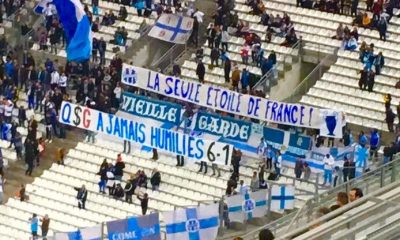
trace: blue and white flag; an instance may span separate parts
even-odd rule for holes
[[[185,17],[171,14],[164,14],[160,16],[160,17],[149,33],[148,35],[154,38],[160,39],[161,40],[178,44],[182,44],[186,43],[189,38],[191,34],[191,31],[193,27],[193,19],[189,17]]]
[[[267,200],[266,202],[267,190],[262,190],[256,192],[248,193],[244,195],[237,195],[229,197],[226,199],[228,207],[229,218],[231,222],[239,222],[243,223],[245,219],[246,220],[250,220],[254,218],[257,218],[265,216],[267,211]]]
[[[67,56],[67,60],[70,61],[82,62],[90,59],[90,57],[92,50],[92,39],[91,28],[89,19],[84,10],[83,6],[79,0],[53,0],[52,2],[55,6],[61,22],[63,26],[65,32],[67,45],[66,50]],[[37,6],[45,6],[46,3],[41,2]],[[38,11],[41,9],[37,7]],[[47,1],[49,0],[42,0]]]
[[[165,212],[163,214],[163,219],[166,225],[166,234],[167,240],[215,240],[217,236],[219,224],[219,204],[212,204],[210,205],[202,205],[196,208],[179,209],[175,211]]]
[[[52,0],[44,0],[40,2],[35,6],[34,11],[37,14],[43,14],[46,8],[47,8],[47,4],[52,2]]]
[[[65,233],[55,233],[54,236],[54,240],[101,240],[102,238],[102,230],[100,225],[96,225],[98,226],[90,227],[86,228],[77,230],[77,231]]]
[[[143,240],[141,239],[150,240],[160,240],[161,238],[160,233],[160,229],[159,214],[157,213],[147,215],[138,217],[133,217],[126,219],[119,220],[107,222],[108,238],[109,240],[122,239],[128,239]]]
[[[273,185],[271,191],[271,211],[275,211],[280,212],[283,210],[288,209],[293,209],[294,207],[294,202],[295,198],[294,195],[295,191],[294,186],[290,185]]]

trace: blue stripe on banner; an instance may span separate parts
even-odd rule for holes
[[[188,220],[188,223],[185,224],[189,225],[192,224],[196,224],[198,221],[197,213],[197,209],[195,208],[189,208],[187,209],[186,210],[186,216]],[[199,228],[202,228],[199,226],[193,226],[193,228],[191,228],[191,226],[188,227],[190,228],[186,230],[189,232],[189,240],[200,240]]]
[[[284,199],[285,195],[285,187],[281,186],[281,197],[283,197]],[[280,208],[283,209],[284,209],[285,203],[285,199],[281,200],[280,204]]]
[[[242,210],[242,206],[235,206],[233,207],[229,207],[228,210],[230,212],[237,212]]]
[[[263,206],[267,204],[267,201],[265,200],[261,201],[259,201],[255,203],[256,207],[258,207]]]
[[[171,234],[183,232],[186,232],[186,222],[182,222],[180,223],[167,224],[166,227],[166,232],[167,234]]]
[[[216,227],[219,225],[219,221],[218,217],[210,217],[212,218],[204,219],[200,219],[199,221],[200,229],[204,229]]]

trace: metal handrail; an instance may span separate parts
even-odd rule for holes
[[[300,211],[304,212],[307,205],[310,211],[322,205],[324,201],[326,202],[332,199],[331,195],[343,190],[343,189],[347,189],[347,191],[350,191],[350,186],[354,186],[357,183],[363,183],[368,185],[368,182],[373,182],[369,179],[373,179],[373,181],[378,181],[380,178],[377,177],[376,174],[383,175],[385,174],[385,168],[391,168],[400,163],[400,156],[396,156],[396,159],[373,170],[351,180],[345,183],[341,184],[330,190],[326,192],[320,194],[306,201],[303,207],[280,218],[263,226],[249,232],[241,236],[242,238],[247,239],[250,237],[250,239],[254,239],[255,234],[266,228],[274,232],[276,232],[280,227],[287,228],[289,224],[296,221],[300,215]],[[385,177],[381,175],[381,179]],[[293,219],[296,217],[295,221]],[[326,199],[329,198],[329,200]]]
[[[286,234],[279,239],[291,239],[291,237],[301,234],[307,231],[313,226],[322,222],[329,221],[329,220],[341,215],[348,211],[369,201],[373,200],[372,197],[381,195],[391,189],[400,185],[400,182],[395,182],[383,187],[376,191],[365,196],[338,209],[310,222],[296,230],[292,232]],[[382,205],[387,206],[387,202]]]

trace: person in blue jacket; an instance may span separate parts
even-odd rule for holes
[[[241,78],[240,80],[242,87],[242,89],[247,89],[249,85],[250,75],[249,71],[245,68],[243,68],[243,70],[241,74]]]
[[[380,136],[376,128],[371,131],[370,142],[370,157],[374,157],[376,158],[377,156],[380,143]]]

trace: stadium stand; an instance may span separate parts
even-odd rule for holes
[[[376,74],[372,92],[359,89],[360,71],[365,68],[360,48],[353,51],[344,50],[343,40],[332,39],[339,24],[350,27],[353,23],[353,17],[297,7],[295,1],[286,0],[263,1],[267,14],[288,15],[299,40],[287,46],[284,35],[274,34],[269,40],[266,35],[268,27],[260,23],[261,16],[252,14],[252,9],[245,0],[236,0],[234,10],[244,25],[248,24],[248,31],[261,36],[259,46],[266,60],[270,54],[276,54],[276,64],[267,70],[250,60],[251,64],[245,64],[242,58],[247,39],[229,31],[228,50],[220,52],[223,62],[232,61],[232,68],[247,69],[259,81],[272,71],[277,84],[300,58],[305,51],[335,56],[336,61],[308,91],[301,99],[300,103],[321,108],[328,108],[346,113],[346,121],[364,128],[373,128],[386,132],[390,130],[387,125],[387,107],[396,108],[400,95],[396,87],[400,73],[399,60],[400,22],[397,16],[392,18],[388,27],[386,41],[380,40],[379,32],[373,29],[358,27],[358,44],[373,43],[375,53],[382,52],[386,60],[380,74]],[[383,239],[397,234],[396,229],[400,224],[400,214],[392,214],[400,209],[397,203],[400,189],[398,169],[400,160],[396,159],[380,167],[381,162],[373,163],[368,172],[357,178],[331,189],[322,185],[322,175],[313,173],[309,180],[296,179],[293,167],[287,166],[279,179],[268,184],[291,184],[295,186],[295,209],[264,220],[270,222],[261,228],[250,225],[247,233],[230,231],[219,239],[230,239],[234,235],[240,235],[246,240],[258,239],[259,230],[269,228],[278,239]],[[123,143],[96,135],[96,141],[91,143],[78,140],[75,148],[69,150],[64,159],[65,165],[54,164],[25,187],[29,200],[25,202],[11,196],[4,205],[0,205],[0,239],[29,239],[31,235],[26,221],[36,212],[40,217],[47,213],[51,218],[49,237],[57,232],[70,232],[80,228],[89,227],[112,220],[142,215],[141,202],[135,201],[131,204],[99,192],[99,169],[104,159],[113,162],[123,150]],[[221,176],[211,176],[199,173],[197,164],[188,164],[183,169],[175,166],[175,156],[160,153],[159,160],[152,159],[153,153],[136,149],[129,154],[120,154],[126,165],[121,183],[125,184],[137,171],[143,171],[148,177],[155,168],[162,174],[162,182],[159,191],[151,190],[150,185],[136,189],[142,194],[147,193],[150,199],[149,212],[163,212],[218,201],[224,196],[231,173],[230,166],[220,166]],[[93,33],[96,39],[104,39],[107,43],[104,65],[108,66],[143,36],[142,24],[150,26],[155,25],[156,13],[149,17],[138,16],[136,7],[126,6],[128,15],[124,21],[117,20],[111,26],[100,26],[98,31]],[[232,70],[227,73],[222,65],[212,67],[210,43],[205,40],[200,58],[193,48],[181,65],[183,78],[198,81],[197,70],[199,60],[207,65],[205,79],[207,83],[232,87],[226,80],[232,78]],[[335,205],[337,193],[342,192],[349,193],[353,187],[363,189],[365,196],[325,215],[311,219],[320,208]],[[246,155],[242,161],[239,179],[248,184],[252,181],[253,171],[259,171],[259,160]],[[0,147],[5,167],[18,161],[17,153],[9,148],[10,141],[0,140]],[[116,17],[122,4],[99,0],[100,12],[92,18],[103,18],[106,13],[113,12]],[[58,44],[56,53],[40,50],[40,41],[36,41],[30,49],[45,56],[66,58],[66,51]],[[85,185],[90,198],[84,210],[77,207],[76,188]],[[37,139],[41,138],[46,130],[48,115],[32,111],[31,117],[40,124]],[[122,27],[128,32],[126,44],[115,44],[115,32]],[[28,109],[28,86],[23,93],[19,93],[15,105]],[[30,122],[27,127],[23,124],[15,129],[23,136],[22,143],[30,135],[31,127]],[[18,122],[19,111],[16,107],[13,113],[13,121]],[[6,19],[4,32],[14,20]],[[102,87],[96,84],[99,95],[103,97]],[[44,44],[51,46],[50,38],[46,38]],[[90,10],[92,1],[84,1]],[[389,104],[385,99],[389,93],[391,97]],[[364,11],[364,3],[360,3],[359,9]],[[72,97],[74,102],[84,102]],[[110,112],[111,104],[105,104]],[[81,84],[86,91],[87,85]],[[72,88],[70,81],[68,88]]]

